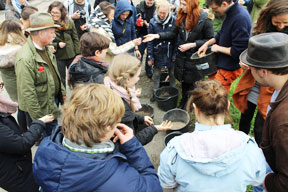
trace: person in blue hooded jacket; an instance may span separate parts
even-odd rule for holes
[[[132,40],[137,38],[136,35],[135,23],[133,15],[133,10],[131,4],[128,0],[120,0],[116,5],[114,16],[114,20],[112,22],[112,29],[115,39],[117,46],[123,45],[124,44]],[[135,46],[135,55],[139,58],[141,58],[141,55],[138,49],[138,46]],[[133,55],[134,50],[130,50],[130,54],[131,52]]]
[[[231,125],[224,123],[225,118],[229,117],[229,100],[225,89],[220,82],[213,80],[204,80],[196,82],[196,88],[192,92],[188,104],[187,109],[189,109],[191,104],[193,105],[197,121],[194,132],[181,135],[172,139],[161,154],[160,159],[160,165],[158,169],[158,174],[162,188],[176,188],[175,191],[212,192],[245,192],[248,185],[252,185],[256,186],[262,184],[266,175],[266,161],[263,153],[254,140],[243,132],[234,130]]]
[[[150,191],[157,192],[163,192],[155,170],[145,150],[133,134],[133,130],[120,122],[125,110],[121,97],[116,94],[111,90],[103,85],[94,83],[96,84],[80,85],[73,90],[69,101],[65,103],[63,114],[63,121],[61,129],[57,127],[50,137],[46,137],[41,143],[34,158],[33,172],[36,183],[40,185],[43,191],[49,192],[54,191],[58,191],[81,192],[79,191],[92,192],[98,191],[105,192],[146,192]],[[115,146],[114,141],[118,143],[117,139],[121,142],[118,144],[119,150],[115,150]],[[114,137],[112,142],[110,138]]]

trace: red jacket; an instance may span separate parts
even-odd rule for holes
[[[242,114],[247,109],[247,105],[248,95],[250,92],[256,81],[253,77],[250,69],[246,71],[245,72],[241,78],[234,92],[232,97],[235,105],[239,110]],[[270,100],[274,90],[272,87],[268,87],[260,86],[260,90],[258,99],[257,104],[258,110],[263,117],[265,120],[266,118],[266,114],[268,104],[269,106]]]

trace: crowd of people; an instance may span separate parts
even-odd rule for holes
[[[131,0],[104,1],[99,0],[92,6],[90,0],[78,0],[54,1],[48,7],[46,12],[40,12],[25,0],[6,0],[5,20],[0,24],[0,52],[1,92],[5,87],[10,99],[0,95],[0,187],[8,191],[120,191],[163,191],[163,187],[177,191],[245,191],[248,185],[254,186],[252,191],[284,192],[288,191],[288,122],[286,114],[288,102],[288,0],[206,0],[203,5],[197,0],[166,1],[142,0],[135,7]],[[160,155],[160,165],[157,172],[153,166],[143,146],[150,142],[158,132],[171,130],[174,122],[164,121],[156,125],[150,116],[136,114],[142,107],[140,102],[141,88],[136,89],[136,85],[140,78],[142,60],[145,66],[146,76],[153,79],[153,95],[149,102],[155,102],[155,92],[159,88],[161,72],[167,71],[170,86],[176,87],[176,79],[180,82],[182,93],[178,108],[184,109],[195,114],[195,128],[193,132],[183,134],[172,139]],[[192,58],[193,53],[204,58],[208,50],[217,55],[217,71],[208,77]],[[232,95],[233,103],[241,113],[238,131],[233,128],[229,112],[230,104],[228,96],[232,84],[236,79],[240,79]],[[31,149],[34,144],[39,145],[33,163]],[[252,126],[255,139],[249,135]],[[67,95],[66,88],[72,89],[71,95]],[[17,121],[11,115],[17,112]],[[61,114],[62,122],[57,123]],[[254,125],[251,124],[255,113]]]

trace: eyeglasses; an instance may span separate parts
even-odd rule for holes
[[[3,89],[4,87],[4,83],[2,81],[0,84],[0,88]]]

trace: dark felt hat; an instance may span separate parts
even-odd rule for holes
[[[283,33],[275,32],[271,33],[266,33],[254,36],[249,39],[248,47],[240,56],[240,61],[250,66],[261,68],[280,68],[288,66],[288,35]]]
[[[31,15],[30,16],[30,27],[25,31],[36,31],[43,30],[49,28],[57,28],[61,26],[54,24],[54,22],[51,15],[49,13],[37,12]]]

